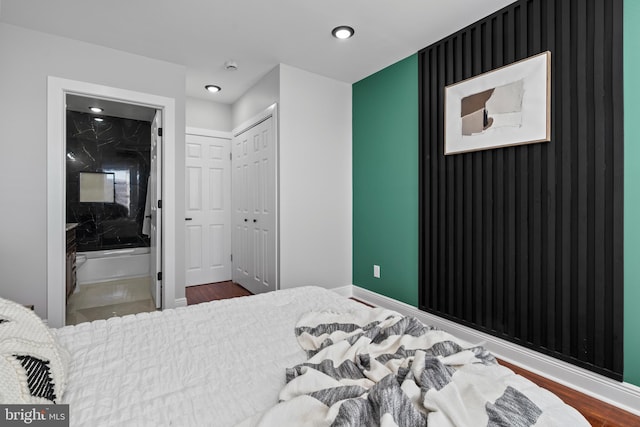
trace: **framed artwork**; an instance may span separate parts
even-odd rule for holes
[[[551,86],[550,77],[551,53],[547,51],[537,55],[445,87],[445,126],[444,149],[445,155],[523,144],[550,141],[550,108]]]

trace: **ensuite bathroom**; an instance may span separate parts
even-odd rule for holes
[[[66,221],[67,243],[67,305],[66,324],[72,324],[147,311],[155,310],[156,306],[150,294],[150,194],[148,190],[150,174],[151,122],[155,110],[143,109],[141,114],[122,114],[123,108],[106,102],[99,103],[76,95],[67,95],[66,128]]]

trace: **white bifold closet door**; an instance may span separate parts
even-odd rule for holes
[[[186,234],[186,286],[218,282],[231,280],[231,179],[230,140],[226,138],[186,134],[186,185],[187,193],[185,198],[186,208],[185,218]]]
[[[233,137],[232,145],[232,203],[233,229],[232,233],[233,281],[241,285],[253,293],[261,293],[277,290],[277,238],[276,185],[276,142],[273,115],[269,116]]]

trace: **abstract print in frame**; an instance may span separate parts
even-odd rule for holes
[[[548,51],[445,87],[445,126],[444,151],[445,155],[530,143],[550,141],[550,104],[551,86],[550,77],[551,53]]]

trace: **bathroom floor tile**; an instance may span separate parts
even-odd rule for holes
[[[140,301],[103,306],[76,310],[75,313],[75,319],[70,319],[74,324],[102,319],[107,319],[111,317],[128,315],[129,314],[135,314],[143,312],[150,312],[156,310],[155,306],[151,300],[146,300],[144,301]]]
[[[68,325],[112,317],[143,312],[156,311],[149,289],[151,278],[145,277],[116,281],[83,285],[79,285],[76,291],[70,296],[67,306],[66,324]]]
[[[81,309],[94,307],[111,305],[126,302],[139,301],[152,298],[149,291],[150,281],[150,276],[143,278],[139,278],[83,285],[79,285],[76,292],[71,295],[68,303],[72,308]]]

